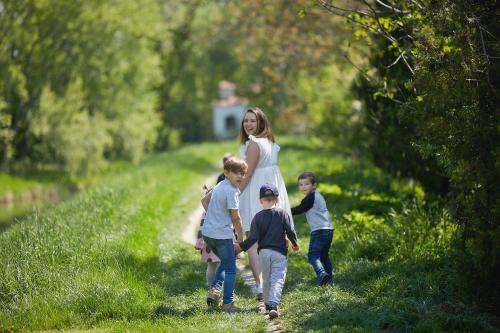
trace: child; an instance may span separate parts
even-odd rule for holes
[[[238,187],[241,183],[245,175],[247,168],[246,162],[240,159],[233,158],[226,161],[224,165],[224,171],[225,179],[215,186],[212,191],[202,231],[203,239],[211,251],[221,259],[217,269],[209,290],[206,303],[210,306],[216,306],[221,296],[221,287],[223,287],[223,303],[220,310],[227,312],[233,312],[237,311],[234,305],[234,292],[236,272],[236,259],[233,244],[233,226],[238,240],[242,240],[242,232],[241,219],[239,213],[239,196],[240,192]]]
[[[235,245],[236,252],[247,251],[254,243],[258,242],[258,252],[260,268],[262,272],[263,286],[263,293],[266,311],[269,311],[269,318],[273,319],[279,316],[278,310],[278,306],[280,302],[282,290],[285,282],[287,267],[287,244],[286,235],[292,243],[292,247],[294,251],[298,251],[299,247],[296,234],[291,223],[289,214],[283,209],[276,207],[279,201],[279,194],[276,186],[269,184],[265,184],[261,186],[259,193],[260,201],[263,209],[255,215],[251,223],[250,232],[249,236],[245,241]]]
[[[307,222],[310,226],[311,232],[310,243],[308,253],[308,259],[316,273],[318,285],[324,285],[332,282],[332,264],[329,258],[329,250],[332,242],[333,234],[333,227],[331,222],[330,215],[323,197],[319,192],[316,192],[316,182],[314,174],[308,171],[299,174],[298,181],[299,189],[305,196],[300,205],[291,209],[293,215],[306,213]]]
[[[201,229],[203,225],[206,214],[204,211],[200,223],[200,228],[198,231],[198,235],[197,240],[195,246],[196,249],[200,250],[201,256],[201,260],[207,263],[206,278],[206,284],[207,288],[209,288],[213,279],[217,266],[220,260],[207,246],[203,240]],[[224,155],[222,162],[224,164],[229,159],[234,157],[234,154],[228,153]],[[225,179],[224,173],[221,173],[217,179],[217,184]],[[203,185],[206,192],[208,191],[207,185]]]
[[[198,237],[195,246],[196,250],[200,250],[201,256],[201,260],[207,263],[206,276],[206,287],[209,288],[213,279],[217,266],[220,261],[220,259],[208,248],[206,244],[203,240],[201,229],[203,226],[206,212],[204,212],[201,219],[200,224],[200,228],[198,232]]]
[[[228,160],[236,156],[233,155],[235,154],[230,153],[226,153],[223,157],[223,165]],[[218,176],[217,180],[217,184],[223,180],[225,179],[224,173],[222,173]]]

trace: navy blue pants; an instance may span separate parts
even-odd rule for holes
[[[325,273],[331,276],[333,268],[328,254],[332,242],[333,236],[333,229],[319,229],[321,230],[316,230],[311,233],[308,255],[308,259],[313,268],[317,274],[318,278],[324,275]]]

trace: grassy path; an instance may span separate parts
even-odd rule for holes
[[[185,242],[189,244],[194,245],[196,241],[196,234],[199,227],[200,219],[204,211],[203,207],[199,202],[197,208],[191,212],[187,220],[188,222],[184,228],[181,235],[181,239]],[[217,177],[219,173],[214,173],[205,179],[202,183],[209,187],[213,186],[214,181]]]
[[[245,311],[232,315],[209,310],[205,305],[204,266],[192,245],[182,241],[182,232],[199,203],[201,185],[208,175],[220,171],[220,160],[224,153],[237,150],[236,143],[218,143],[183,147],[179,150],[152,157],[138,167],[126,168],[108,178],[98,187],[80,194],[68,202],[35,213],[0,235],[0,331],[61,330],[107,332],[140,331],[264,332],[267,328],[267,322],[241,276],[237,281],[238,305]],[[362,159],[339,153],[326,152],[319,143],[281,139],[280,165],[293,204],[301,199],[294,181],[299,172],[308,169],[316,172],[320,182],[319,190],[324,194],[334,217],[335,233],[331,254],[335,268],[334,287],[315,288],[314,273],[307,262],[308,228],[303,216],[295,220],[302,250],[290,255],[287,281],[283,294],[281,324],[284,331],[330,331],[347,332],[400,331],[435,332],[445,331],[498,332],[498,320],[479,312],[462,292],[458,282],[453,249],[457,229],[449,215],[428,197],[416,183],[392,179]]]

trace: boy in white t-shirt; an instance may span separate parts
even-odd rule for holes
[[[211,194],[204,223],[202,229],[203,239],[210,250],[220,258],[220,263],[217,269],[209,290],[206,303],[210,306],[217,306],[223,290],[223,302],[221,306],[221,310],[227,312],[233,312],[237,311],[234,305],[234,292],[236,273],[236,258],[233,243],[233,227],[238,241],[242,240],[242,231],[241,220],[239,212],[239,199],[240,191],[238,187],[245,176],[247,168],[246,162],[240,159],[234,158],[227,160],[224,164],[224,171],[225,179],[215,186]]]

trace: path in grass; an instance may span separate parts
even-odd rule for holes
[[[189,215],[188,222],[182,233],[181,239],[188,244],[194,245],[196,241],[196,236],[195,236],[198,225],[199,227],[200,218],[204,210],[203,206],[200,203],[199,206]],[[244,285],[251,289],[255,284],[255,280],[249,266],[245,265],[239,260],[237,262],[237,267],[244,282]],[[266,332],[282,332],[281,324],[279,320],[270,320],[267,325]],[[214,174],[206,178],[203,184],[211,185],[214,179],[216,179],[217,174]],[[265,312],[264,302],[259,302],[259,309],[262,314],[266,313]],[[266,316],[267,320],[268,318],[267,314]]]
[[[189,244],[194,245],[196,241],[195,235],[199,226],[200,219],[204,211],[203,205],[199,204],[197,208],[190,214],[187,220],[188,222],[183,231],[182,232],[181,239],[185,242]],[[205,179],[202,184],[209,186],[217,176],[216,172]]]
[[[238,306],[244,310],[240,313],[228,314],[206,309],[205,268],[193,246],[180,239],[188,217],[199,205],[202,185],[206,175],[221,170],[220,160],[224,153],[237,150],[236,143],[211,143],[191,146],[151,157],[139,166],[131,166],[106,178],[99,187],[82,193],[65,203],[35,213],[0,235],[0,330],[28,331],[73,329],[118,332],[128,331],[219,332],[264,332],[269,323],[261,313],[252,294],[241,279],[237,280]],[[452,246],[456,236],[456,226],[448,214],[414,182],[394,179],[362,158],[326,149],[319,141],[281,139],[280,165],[292,204],[297,204],[302,197],[296,186],[296,176],[306,168],[317,173],[320,192],[324,195],[333,216],[335,233],[330,255],[335,267],[334,287],[315,288],[315,275],[307,261],[309,229],[303,216],[295,219],[301,249],[300,253],[290,253],[287,279],[283,293],[280,319],[283,330],[292,332],[341,331],[351,332],[380,331],[498,331],[491,316],[479,312],[461,292],[456,276]]]

